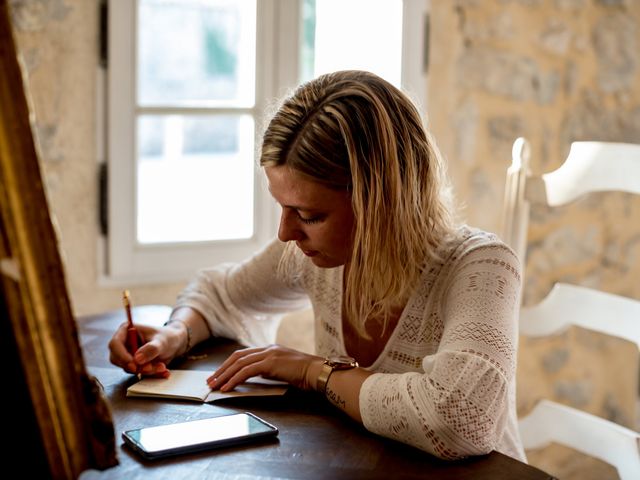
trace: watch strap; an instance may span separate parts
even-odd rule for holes
[[[330,376],[334,372],[334,367],[329,362],[325,361],[322,366],[321,371],[317,379],[316,385],[316,389],[323,394],[325,394],[328,381]]]
[[[334,357],[332,358],[326,358],[322,366],[322,368],[316,382],[316,390],[326,395],[326,390],[329,379],[333,371],[351,369],[359,366],[357,361],[350,357]]]

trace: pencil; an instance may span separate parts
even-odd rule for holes
[[[133,323],[131,310],[130,295],[128,290],[124,290],[123,293],[123,302],[127,316],[129,327],[130,328],[134,328],[134,324]]]
[[[127,349],[133,356],[139,347],[139,335],[137,330],[133,322],[131,307],[130,295],[128,290],[123,290],[123,304],[126,312],[128,324],[127,333]],[[140,380],[141,374],[139,372],[137,375]]]

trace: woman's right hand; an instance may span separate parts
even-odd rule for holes
[[[142,340],[142,345],[133,356],[127,349],[126,344],[128,324],[125,322],[117,329],[109,343],[110,357],[110,363],[122,368],[127,372],[135,374],[139,373],[146,376],[152,376],[169,377],[167,366],[172,359],[183,353],[186,342],[186,327],[179,322],[174,322],[167,326],[159,328],[137,324],[136,328]]]

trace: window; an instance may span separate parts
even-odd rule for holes
[[[327,71],[348,68],[367,68],[412,91],[418,102],[426,86],[422,69],[422,32],[425,7],[424,0],[222,0],[108,0],[109,27],[107,85],[108,229],[105,241],[105,277],[114,281],[162,282],[186,279],[202,266],[243,259],[266,243],[277,231],[278,212],[275,202],[269,197],[256,157],[267,111],[291,86]]]
[[[135,100],[136,118],[134,142],[137,154],[136,203],[136,241],[142,245],[249,239],[254,234],[253,183],[253,161],[256,43],[256,0],[237,1],[227,0],[192,1],[140,0],[137,13],[136,64],[137,80]],[[227,208],[211,208],[215,205],[227,205]]]
[[[301,32],[299,80],[308,80],[323,73],[343,69],[364,69],[376,73],[409,93],[415,102],[425,107],[427,52],[425,43],[428,32],[428,0],[303,0],[301,6]]]

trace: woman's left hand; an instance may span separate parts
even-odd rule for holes
[[[211,389],[219,389],[224,392],[231,390],[251,377],[260,375],[266,378],[284,381],[296,387],[309,391],[315,387],[313,383],[319,374],[322,367],[323,358],[301,352],[278,345],[272,345],[264,348],[249,348],[238,350],[229,356],[225,362],[206,380]]]

